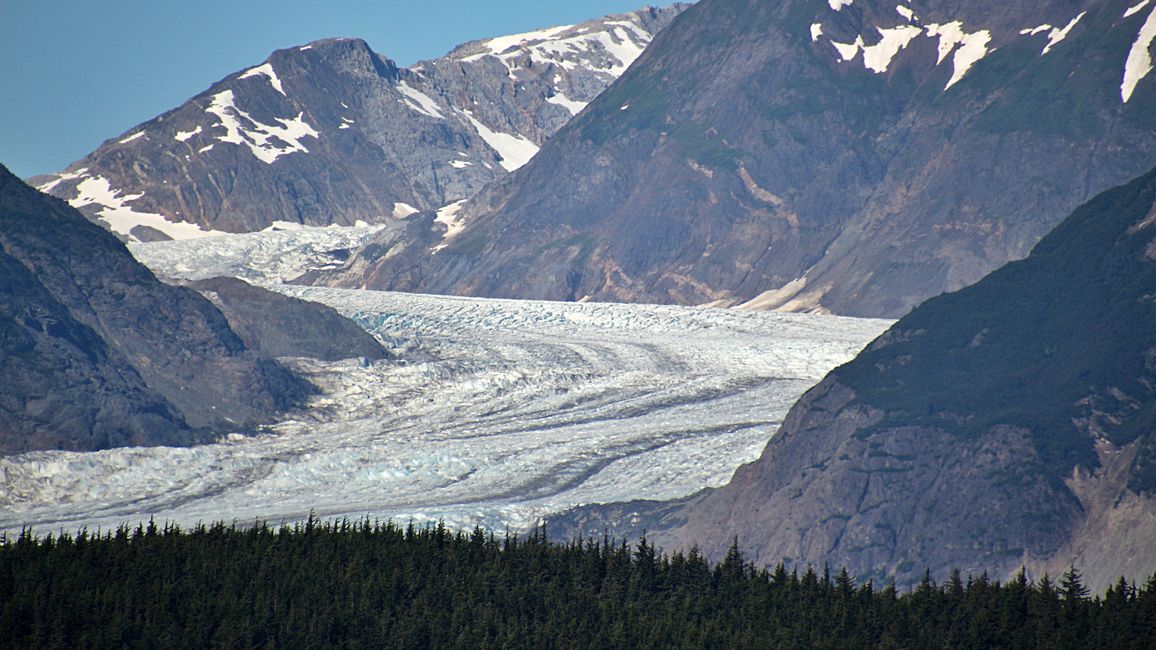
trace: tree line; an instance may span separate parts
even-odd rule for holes
[[[1121,579],[1102,595],[1091,595],[1074,567],[1057,579],[1030,580],[1023,571],[1007,582],[955,573],[940,585],[927,576],[916,588],[901,593],[892,585],[856,581],[847,571],[760,569],[744,559],[736,542],[722,561],[713,565],[695,550],[661,555],[645,537],[634,543],[602,537],[558,543],[547,540],[544,527],[524,536],[377,522],[310,519],[293,526],[201,524],[189,530],[149,523],[105,532],[36,536],[26,529],[17,539],[0,539],[0,647],[174,647],[263,648],[311,647],[600,648],[1156,648],[1156,574],[1140,586]]]

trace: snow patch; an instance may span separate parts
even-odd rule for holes
[[[118,141],[118,144],[127,144],[136,140],[144,136],[145,135],[144,131],[140,131]]]
[[[495,57],[505,65],[511,78],[516,79],[514,71],[518,66],[515,59],[528,53],[533,63],[552,64],[568,70],[579,68],[603,71],[618,77],[642,52],[653,36],[640,26],[629,20],[603,22],[596,31],[570,26],[563,26],[497,38],[479,43],[484,51],[459,58],[464,62],[473,62],[488,57]],[[607,64],[607,56],[617,63]]]
[[[411,87],[405,81],[401,81],[396,87],[399,92],[406,97],[401,101],[414,111],[435,119],[445,119],[436,101],[427,95],[418,90]]]
[[[473,165],[473,163],[468,161],[454,160],[449,162],[450,166],[456,169],[463,169]]]
[[[392,216],[396,219],[403,219],[419,212],[419,210],[410,204],[403,202],[395,202],[392,209]]]
[[[1086,11],[1081,13],[1072,20],[1063,28],[1056,28],[1049,24],[1043,24],[1033,28],[1024,29],[1019,31],[1020,35],[1034,36],[1044,32],[1048,32],[1048,42],[1041,52],[1041,56],[1047,54],[1056,45],[1065,39],[1069,33],[1081,19],[1088,13]]]
[[[508,171],[513,171],[521,167],[533,157],[538,152],[539,147],[529,140],[519,135],[514,135],[493,131],[479,121],[468,111],[458,111],[468,119],[475,129],[490,148],[497,152],[501,159],[501,165]]]
[[[963,30],[963,25],[960,20],[944,24],[931,24],[927,26],[928,36],[939,37],[937,65],[943,62],[949,53],[955,52],[952,60],[953,74],[943,90],[948,89],[963,78],[973,65],[989,53],[987,46],[991,40],[991,32],[985,29],[970,33]]]
[[[896,5],[896,12],[910,22],[915,20],[915,15],[913,11],[909,8],[902,5]]]
[[[39,185],[36,189],[41,192],[48,193],[62,182],[78,179],[86,176],[89,168],[81,168],[74,172],[57,174],[55,179]]]
[[[1149,49],[1156,36],[1156,9],[1153,9],[1146,20],[1130,50],[1126,61],[1123,80],[1121,87],[1121,97],[1123,102],[1127,103],[1133,94],[1139,82],[1152,71],[1153,65]]]
[[[436,215],[435,222],[445,225],[447,229],[442,238],[442,242],[430,249],[431,254],[435,254],[446,247],[450,239],[456,236],[464,227],[464,223],[459,220],[456,215],[464,205],[467,200],[464,199],[444,206],[436,211]]]
[[[307,51],[313,49],[313,45],[308,45],[298,48],[298,51]]]
[[[1126,10],[1123,16],[1125,19],[1137,13],[1149,4],[1150,0],[1142,0],[1142,1],[1132,6]]]
[[[853,0],[828,0],[828,3],[831,9],[835,11],[839,11],[845,6],[850,6],[853,4]]]
[[[199,134],[202,132],[202,128],[199,124],[194,130],[185,132],[183,131],[179,131],[175,134],[174,139],[181,142],[185,142],[194,136]]]
[[[135,240],[131,231],[138,226],[148,226],[164,233],[174,239],[187,239],[212,236],[221,234],[215,231],[205,230],[195,224],[170,222],[163,215],[135,211],[128,204],[142,197],[144,193],[121,195],[120,191],[112,188],[108,179],[100,176],[84,178],[77,186],[77,196],[69,201],[70,205],[77,208],[93,205],[102,207],[96,214],[115,232]]]
[[[812,42],[816,42],[822,35],[822,27],[820,23],[814,23],[810,25],[810,30],[811,38]]]
[[[286,96],[281,83],[274,70],[271,63],[266,62],[264,65],[258,66],[247,71],[240,75],[239,79],[244,79],[256,76],[265,76],[269,81],[272,87],[278,92],[284,96]]]
[[[576,115],[588,105],[588,103],[579,101],[572,100],[560,92],[556,92],[545,100],[549,103],[561,106],[567,110],[573,115]]]
[[[258,159],[267,164],[272,164],[278,157],[296,152],[309,153],[301,140],[306,137],[318,138],[319,134],[303,118],[303,112],[291,119],[275,118],[280,125],[269,125],[258,122],[248,114],[236,107],[233,90],[226,90],[214,95],[211,103],[206,112],[216,115],[220,120],[218,126],[226,128],[226,135],[216,137],[221,142],[246,146]]]
[[[874,45],[866,46],[861,36],[857,37],[854,43],[845,44],[832,41],[832,45],[836,48],[844,62],[852,61],[861,49],[864,55],[864,66],[877,74],[885,72],[894,58],[900,50],[905,48],[914,38],[923,32],[918,26],[904,25],[893,28],[876,28],[882,39]]]

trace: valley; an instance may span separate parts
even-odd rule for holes
[[[0,458],[0,529],[16,534],[25,525],[41,531],[107,528],[151,517],[184,525],[215,521],[297,521],[310,515],[446,522],[449,526],[525,530],[543,517],[577,505],[643,498],[668,499],[726,483],[737,466],[755,460],[795,399],[833,367],[848,360],[890,324],[885,320],[664,306],[566,303],[459,298],[270,284],[280,292],[332,306],[379,337],[401,360],[380,362],[283,360],[323,390],[308,406],[258,434],[190,448],[127,448],[88,453],[45,451]],[[183,242],[188,246],[251,251],[261,236],[294,250],[335,229],[303,230],[296,241],[287,232],[240,235]],[[136,253],[160,275],[181,275],[176,265],[190,263],[175,242],[135,245]],[[211,258],[245,277],[245,264],[223,253]]]

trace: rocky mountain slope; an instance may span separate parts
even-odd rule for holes
[[[262,64],[229,76],[177,108],[116,137],[60,173],[30,180],[40,189],[64,199],[118,233],[142,240],[195,237],[209,230],[236,232],[261,230],[279,221],[319,225],[376,222],[436,209],[470,197],[484,185],[523,165],[549,137],[627,68],[657,32],[685,7],[676,5],[462,45],[442,58],[402,69],[357,39],[332,39],[275,52]]]
[[[757,563],[844,564],[860,576],[895,577],[902,585],[918,582],[927,566],[939,577],[954,567],[977,574],[985,570],[1001,577],[1023,566],[1055,574],[1074,562],[1097,589],[1121,575],[1142,579],[1156,566],[1156,330],[1156,174],[1155,170],[1129,184],[1104,193],[1080,208],[1038,244],[1027,259],[1008,264],[969,288],[929,300],[898,322],[849,363],[834,370],[794,406],[758,461],[740,468],[726,487],[702,493],[685,503],[621,505],[610,509],[593,508],[570,517],[569,526],[601,531],[601,525],[647,526],[655,539],[672,547],[700,543],[709,554],[720,558],[735,537]]]
[[[192,290],[163,284],[133,258],[120,241],[59,200],[37,192],[0,167],[0,370],[0,454],[40,449],[92,450],[125,445],[189,444],[223,432],[245,430],[294,405],[312,392],[313,388],[268,357],[249,351],[214,306]]]
[[[231,277],[216,277],[185,283],[210,300],[225,316],[230,326],[249,348],[271,357],[291,357],[302,356],[320,360],[333,361],[358,357],[368,361],[386,359],[389,355],[375,338],[355,323],[330,307],[280,294]]]
[[[461,206],[451,218],[414,223],[409,238],[370,245],[343,273],[325,280],[332,284],[481,296],[699,304],[710,302],[870,316],[900,316],[925,298],[972,283],[1008,260],[1021,258],[1064,215],[1098,192],[1141,174],[1156,160],[1156,75],[1151,75],[1156,6],[1141,0],[1132,6],[1109,0],[1054,0],[1045,3],[848,0],[703,0],[679,16],[620,79],[548,142],[529,164]]]

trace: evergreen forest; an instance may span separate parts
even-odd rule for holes
[[[93,534],[22,535],[0,541],[0,647],[27,648],[187,647],[236,648],[659,648],[1156,648],[1156,575],[1139,587],[1122,579],[1103,594],[1090,594],[1074,567],[1058,578],[1029,579],[1023,572],[1007,582],[955,573],[938,585],[929,576],[912,591],[856,580],[845,571],[760,569],[743,558],[736,543],[722,562],[713,565],[697,552],[661,554],[644,537],[635,543],[604,538],[558,543],[547,539],[543,528],[524,536],[364,521],[323,522],[313,518],[293,526],[203,524],[189,530],[152,523]]]

